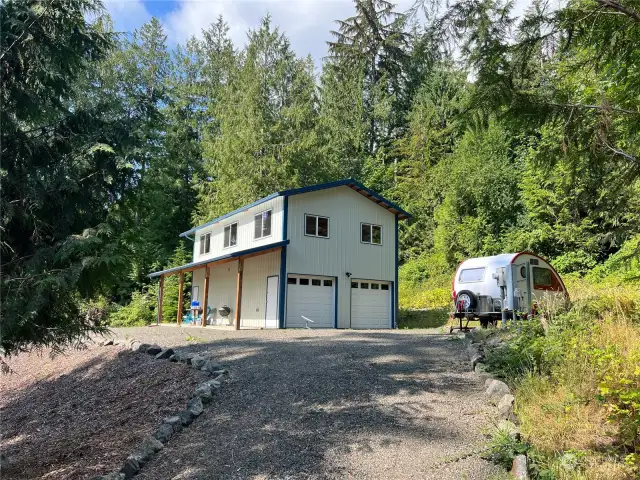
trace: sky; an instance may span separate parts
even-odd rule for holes
[[[162,22],[170,45],[180,44],[193,35],[197,37],[201,36],[201,31],[206,28],[221,14],[230,27],[230,34],[235,46],[240,47],[246,43],[246,33],[248,29],[257,27],[261,18],[269,12],[272,16],[274,24],[279,26],[289,39],[293,48],[299,56],[306,56],[310,54],[318,65],[327,52],[326,42],[332,39],[329,31],[337,29],[334,20],[347,18],[354,13],[353,0],[103,0],[114,21],[116,30],[130,32],[147,22],[154,16]],[[404,12],[414,5],[415,0],[396,0],[397,11]],[[516,0],[516,14],[524,10],[531,0]]]

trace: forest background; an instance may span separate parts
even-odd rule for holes
[[[222,17],[200,35],[169,49],[161,23],[156,18],[130,34],[115,33],[110,18],[97,0],[8,1],[1,4],[2,124],[2,349],[6,355],[34,345],[64,346],[85,332],[113,325],[148,323],[155,319],[156,287],[147,276],[150,272],[190,261],[191,245],[178,239],[179,232],[278,190],[352,177],[403,206],[414,218],[401,224],[401,308],[406,309],[449,309],[451,275],[461,259],[527,249],[549,258],[564,277],[624,283],[639,278],[640,188],[640,7],[639,1],[571,0],[558,9],[538,0],[519,18],[514,17],[512,1],[478,0],[440,4],[423,0],[404,13],[385,0],[357,0],[352,17],[338,20],[318,74],[312,58],[298,58],[284,33],[267,17],[236,46]],[[177,287],[168,280],[164,313],[167,322],[176,319]]]

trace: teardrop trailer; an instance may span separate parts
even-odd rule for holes
[[[470,320],[479,320],[482,327],[487,327],[490,323],[494,325],[500,320],[520,318],[536,313],[538,303],[545,297],[553,296],[568,297],[567,290],[558,273],[545,259],[529,252],[520,252],[468,259],[458,266],[452,282],[452,296],[454,304],[454,312],[450,315],[460,321],[459,330],[467,329]],[[463,319],[467,321],[466,327],[462,326]],[[451,327],[451,333],[455,327]]]

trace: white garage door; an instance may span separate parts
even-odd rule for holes
[[[351,285],[351,328],[372,329],[391,328],[391,282],[385,282],[362,280],[352,280]]]
[[[287,283],[287,304],[286,327],[290,328],[305,327],[307,322],[301,317],[304,316],[314,321],[308,325],[312,328],[334,328],[335,296],[334,292],[335,284],[335,279],[331,277],[310,276],[302,275],[289,275]]]

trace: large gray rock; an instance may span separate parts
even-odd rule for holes
[[[486,394],[491,402],[497,405],[502,397],[507,394],[511,394],[509,387],[503,382],[499,380],[492,380],[486,390]]]
[[[174,353],[173,349],[169,348],[164,348],[157,354],[156,354],[155,358],[160,360],[161,359],[167,359],[173,355]]]
[[[174,432],[173,426],[166,423],[162,423],[156,430],[154,433],[154,437],[162,443],[166,443],[171,437]]]
[[[513,406],[515,399],[513,395],[509,394],[504,394],[498,403],[498,414],[500,419],[508,420],[513,418]]]
[[[150,355],[156,355],[162,351],[162,349],[160,346],[156,345],[152,345],[146,349],[146,353]]]
[[[208,358],[200,355],[195,355],[191,358],[191,362],[190,364],[196,369],[201,369],[204,365]]]
[[[470,358],[471,368],[473,370],[475,370],[475,366],[480,363],[484,360],[484,355],[480,353],[476,353]]]
[[[518,442],[520,439],[520,431],[517,425],[513,422],[509,420],[500,420],[497,426],[498,430],[499,430],[505,433]]]
[[[135,347],[134,349],[134,344],[132,344],[131,349],[136,352],[143,353],[145,353],[151,345],[150,345],[146,343],[135,342]]]
[[[127,458],[124,464],[119,473],[123,474],[125,479],[131,478],[139,472],[140,468],[139,462],[133,458]]]
[[[528,480],[529,478],[528,474],[527,457],[524,455],[517,455],[514,459],[511,472],[512,476],[517,480]]]
[[[156,452],[160,450],[164,447],[162,443],[156,438],[152,436],[145,437],[135,448],[133,452],[129,455],[128,459],[134,460],[138,462],[139,466],[141,466],[149,460]]]
[[[176,416],[165,417],[163,420],[163,424],[165,424],[170,425],[173,429],[174,433],[180,432],[182,429],[182,421],[180,416],[178,415],[174,415]]]
[[[211,402],[213,398],[213,392],[211,386],[206,384],[201,384],[196,387],[194,394],[200,398],[203,404],[207,404]]]
[[[183,426],[187,426],[191,424],[193,422],[194,416],[189,410],[183,410],[178,413],[178,415],[180,419]]]
[[[187,406],[187,411],[188,411],[195,417],[196,417],[203,413],[203,403],[200,397],[193,397],[188,401]]]
[[[175,352],[174,355],[175,360],[182,363],[191,364],[191,360],[196,354],[188,352]]]
[[[207,359],[200,369],[207,372],[212,374],[217,371],[222,370],[224,367],[219,363],[211,359]]]

